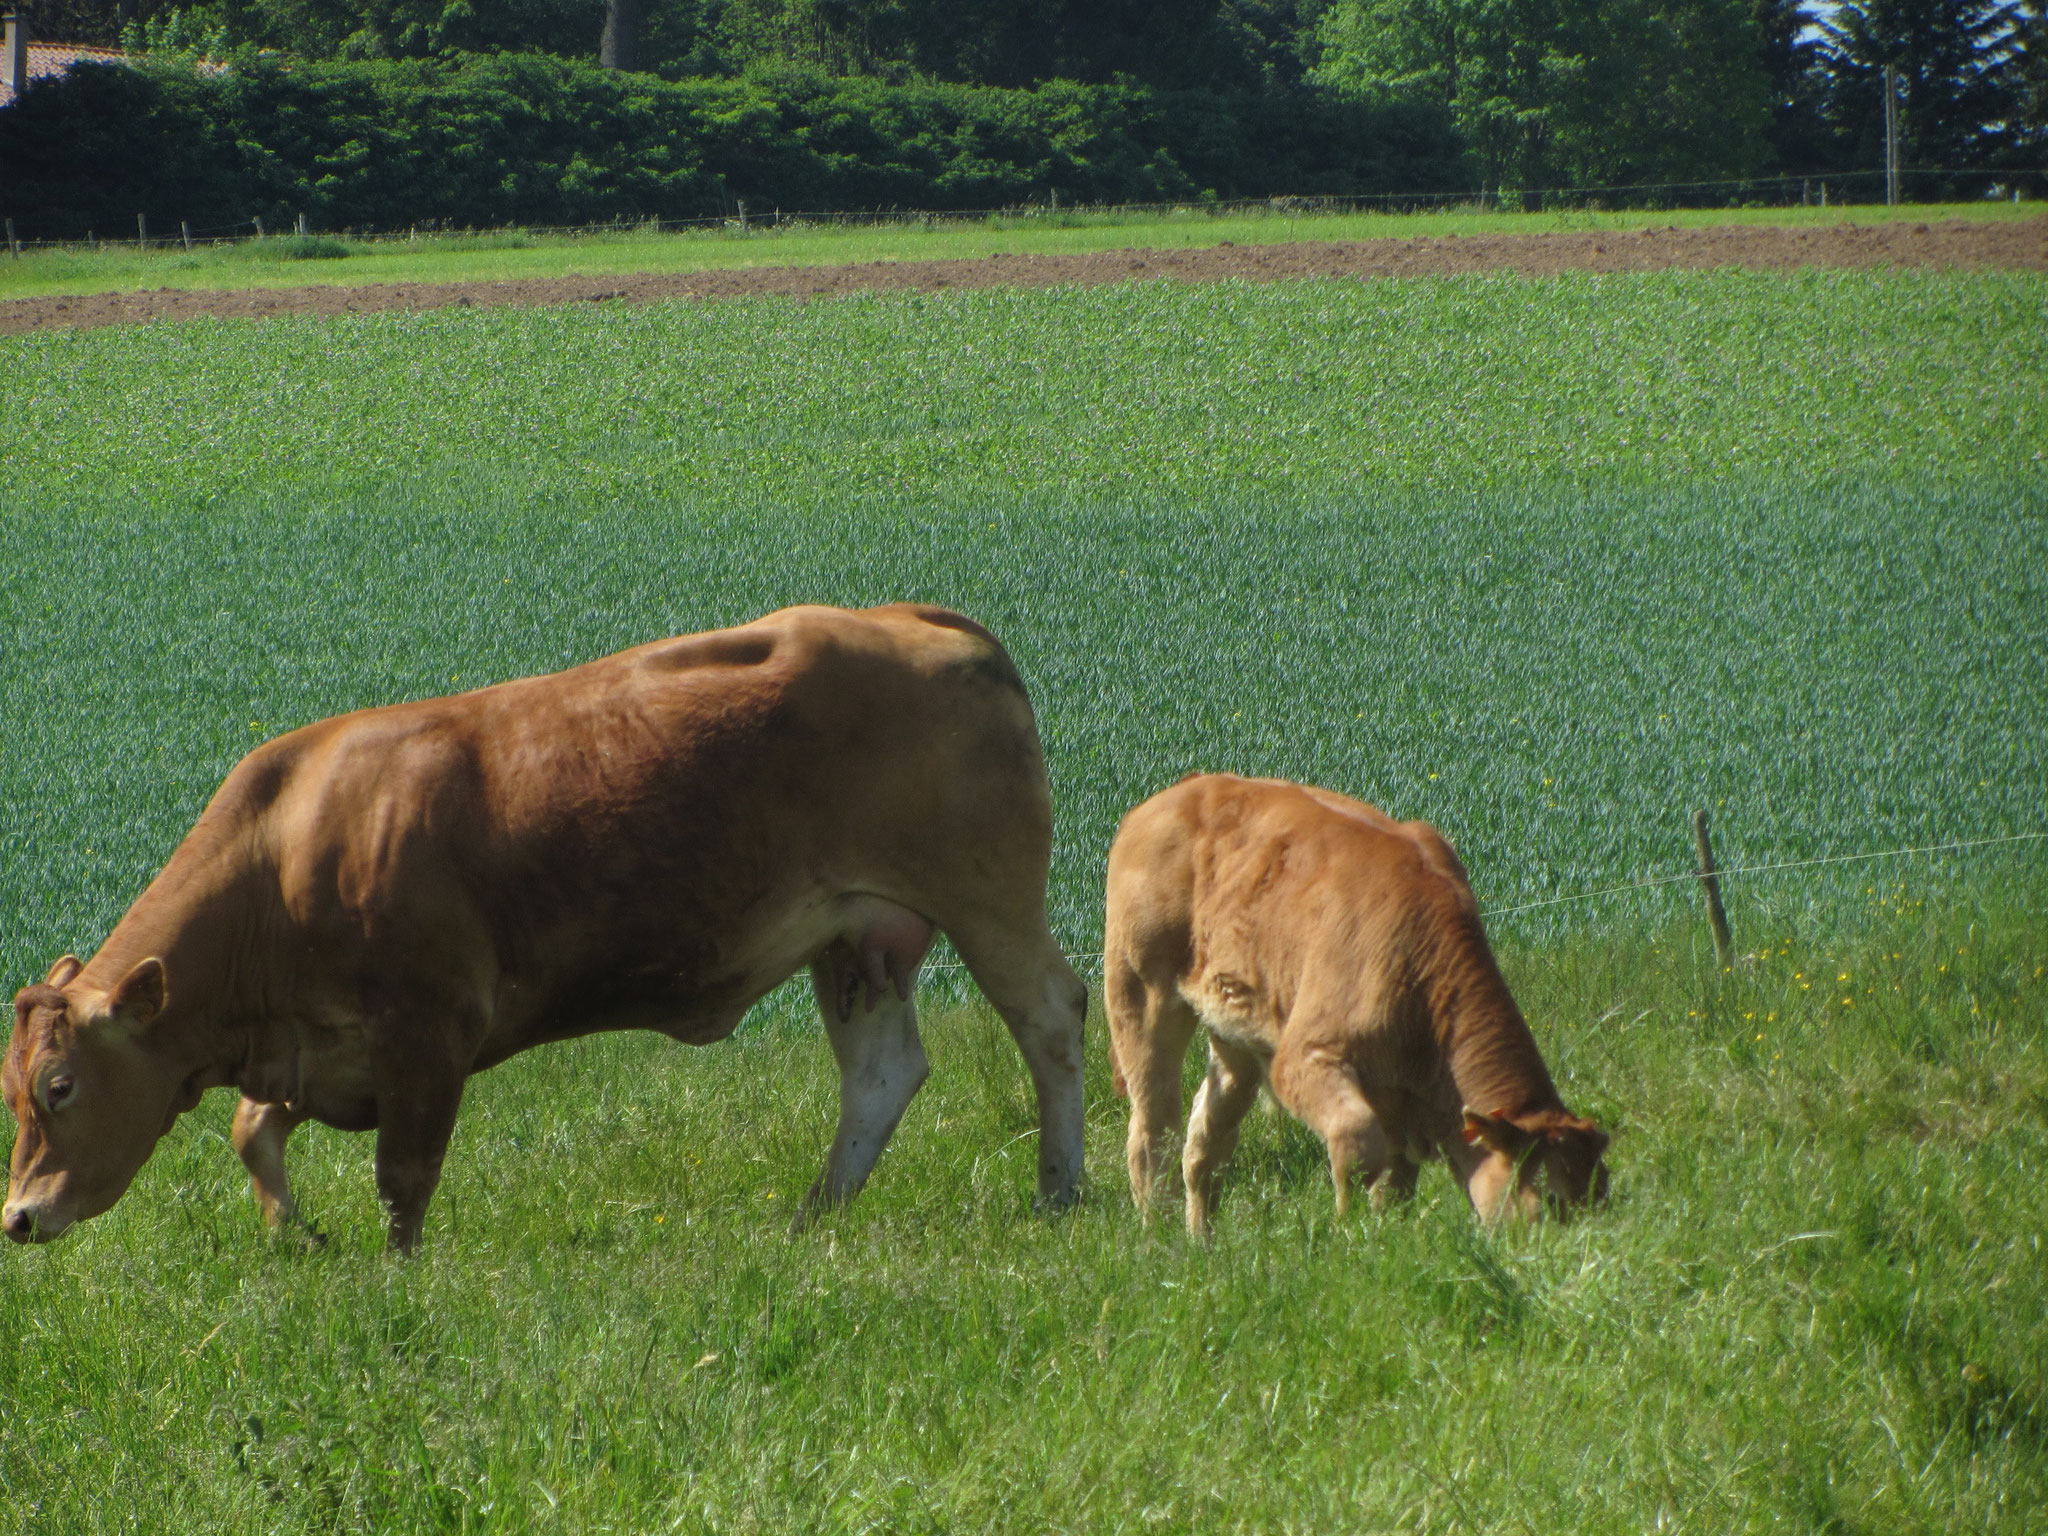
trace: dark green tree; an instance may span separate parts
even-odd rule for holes
[[[1227,76],[1218,83],[1255,84],[1268,89],[1288,89],[1300,85],[1314,60],[1316,27],[1333,0],[1223,0],[1218,15],[1218,34],[1228,58],[1224,66]]]
[[[1814,10],[1808,0],[1754,0],[1753,15],[1761,48],[1760,58],[1770,91],[1770,120],[1765,132],[1772,169],[1783,175],[1837,169],[1838,147],[1827,117],[1827,76],[1822,67]]]
[[[1244,73],[1244,37],[1234,34],[1222,11],[1226,0],[727,0],[716,26],[724,55],[745,65],[792,63],[839,75],[921,76],[939,80],[1018,87],[1058,78],[1098,84],[1119,77],[1161,86],[1212,86]]]
[[[43,0],[38,4],[18,6],[28,15],[34,40],[117,47],[124,26],[149,15],[153,9],[148,0]]]
[[[1822,62],[1829,78],[1828,114],[1851,164],[1874,168],[1883,166],[1883,79],[1887,64],[1898,69],[1901,165],[1922,171],[1972,172],[1994,167],[2005,159],[2014,139],[2014,125],[2024,106],[2014,38],[2020,8],[2010,0],[1849,0],[1822,22]],[[1959,191],[1973,179],[1967,176],[1938,182],[1922,176],[1909,183],[1915,195]]]
[[[181,17],[180,31],[224,36],[229,46],[276,50],[304,58],[418,58],[453,53],[547,52],[567,57],[595,57],[605,19],[605,0],[208,0],[182,7],[155,0],[134,0],[139,19],[167,26],[173,16]],[[57,0],[80,9],[103,0]]]
[[[2012,167],[2048,175],[2048,0],[2025,0],[2018,8],[2013,39],[2012,86],[2016,102],[2007,157]],[[2035,195],[2048,190],[2036,184]]]
[[[1319,24],[1320,58],[1311,78],[1340,91],[1433,99],[1449,108],[1470,144],[1482,184],[1491,187],[1612,186],[1754,175],[1764,160],[1770,98],[1755,21],[1744,0],[1337,0]]]

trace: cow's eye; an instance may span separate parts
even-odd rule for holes
[[[58,1109],[69,1100],[75,1089],[75,1080],[67,1075],[53,1078],[46,1087],[44,1095],[46,1107],[53,1111]]]

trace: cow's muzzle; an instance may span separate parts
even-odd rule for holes
[[[0,1227],[11,1240],[20,1243],[50,1241],[60,1235],[68,1224],[62,1221],[51,1221],[27,1205],[10,1203],[0,1213]]]

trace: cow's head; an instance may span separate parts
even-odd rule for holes
[[[1540,1217],[1547,1210],[1561,1220],[1583,1205],[1605,1203],[1608,1190],[1608,1173],[1602,1158],[1610,1139],[1594,1122],[1555,1108],[1519,1114],[1477,1112],[1466,1109],[1463,1137],[1485,1154],[1467,1177],[1467,1188],[1475,1208],[1484,1216]]]
[[[115,1205],[167,1129],[198,1096],[153,1046],[149,1027],[166,1006],[165,967],[155,958],[142,960],[109,992],[74,985],[83,967],[75,957],[65,956],[41,983],[17,994],[13,1033],[0,1073],[0,1091],[18,1124],[0,1229],[16,1241],[48,1240]]]

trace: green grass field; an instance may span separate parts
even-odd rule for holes
[[[0,298],[159,288],[212,289],[390,282],[444,282],[981,257],[993,253],[1061,254],[1137,247],[1172,249],[1314,240],[1339,240],[1747,223],[1805,227],[1958,218],[2002,220],[2037,216],[2037,205],[1977,202],[1961,204],[1695,210],[1307,214],[1285,210],[1213,214],[1196,207],[1156,213],[1034,210],[983,218],[868,225],[723,226],[663,234],[635,231],[567,236],[517,231],[395,239],[281,237],[185,250],[174,240],[154,239],[146,252],[133,241],[30,250],[16,260],[0,260]]]
[[[1102,855],[1121,809],[1194,767],[1315,778],[1444,827],[1497,907],[1685,869],[1688,807],[1711,806],[1724,863],[1768,862],[2048,829],[2048,279],[2014,274],[1713,274],[1062,291],[180,325],[11,339],[0,584],[0,977],[16,985],[104,934],[248,745],[338,709],[466,687],[802,600],[938,599],[985,619],[1009,642],[1037,698],[1061,820],[1053,916],[1077,953],[1097,949]],[[633,1037],[536,1051],[474,1083],[420,1260],[384,1259],[365,1138],[310,1130],[293,1147],[302,1200],[333,1241],[315,1253],[265,1240],[226,1141],[224,1095],[176,1130],[121,1207],[51,1249],[1,1253],[0,1529],[1151,1530],[2029,1531],[2048,1492],[2048,1067],[2042,1053],[2048,853],[2040,843],[1730,881],[1741,965],[1721,974],[1685,885],[1522,911],[1496,924],[1507,967],[1570,1102],[1616,1129],[1614,1205],[1568,1228],[1484,1233],[1432,1172],[1412,1209],[1334,1223],[1319,1148],[1293,1124],[1254,1116],[1210,1249],[1137,1222],[1121,1185],[1121,1112],[1092,1039],[1089,1201],[1061,1222],[1029,1216],[1031,1109],[1020,1062],[981,1007],[940,980],[927,996],[934,1076],[859,1204],[795,1243],[780,1234],[828,1141],[835,1080],[822,1039],[787,995],[713,1051]]]

